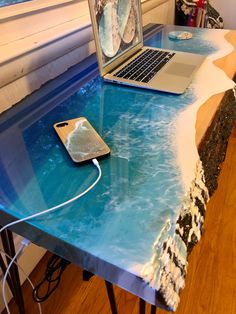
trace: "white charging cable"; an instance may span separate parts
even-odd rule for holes
[[[6,298],[6,293],[5,289],[6,285],[6,280],[11,267],[17,258],[23,250],[29,243],[29,241],[27,240],[23,240],[20,247],[19,248],[16,253],[14,257],[10,259],[12,260],[11,261],[8,266],[5,272],[2,282],[2,292],[4,304],[6,308],[8,314],[10,314],[10,312]]]
[[[85,190],[83,192],[68,200],[67,201],[48,209],[32,215],[23,218],[12,222],[7,224],[0,229],[0,233],[6,229],[12,226],[21,222],[35,218],[55,210],[67,205],[71,203],[80,198],[91,190],[99,181],[101,177],[102,173],[99,163],[96,159],[92,159],[93,164],[97,167],[98,171],[98,176],[96,180]],[[19,249],[14,256],[8,266],[5,273],[2,284],[3,296],[4,303],[8,314],[10,313],[6,298],[5,291],[5,285],[7,276],[10,269],[13,263],[14,263],[18,256],[26,245],[27,244],[23,243],[22,244]]]
[[[21,266],[14,260],[14,264],[17,265],[17,266],[21,271],[24,275],[27,280],[31,286],[33,290],[35,289],[34,285],[29,277]],[[5,255],[6,256],[10,259],[13,260],[14,257],[12,257],[8,254],[2,250],[0,249],[1,254]],[[42,310],[41,305],[42,304],[38,303],[39,314],[42,314]],[[9,310],[7,302],[5,304],[6,310]],[[6,300],[5,293],[3,298]],[[3,292],[3,289],[2,290]],[[5,292],[5,289],[4,290]]]
[[[97,160],[98,159],[92,159],[93,164],[97,167],[99,173],[97,178],[91,186],[90,186],[84,191],[78,195],[70,199],[65,202],[43,211],[40,212],[23,218],[12,222],[7,224],[0,229],[0,235],[3,230],[21,222],[35,218],[50,212],[60,208],[69,204],[80,198],[87,193],[97,184],[101,177],[102,173],[99,163]]]

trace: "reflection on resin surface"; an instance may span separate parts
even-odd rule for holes
[[[96,171],[90,163],[79,167],[73,164],[58,139],[52,127],[55,122],[82,116],[86,117],[96,129],[111,149],[111,156],[101,161],[103,175],[99,185],[87,195],[77,202],[49,216],[38,219],[38,224],[43,229],[97,256],[102,256],[105,260],[115,262],[119,266],[130,268],[137,264],[143,264],[150,257],[152,244],[167,218],[174,220],[176,215],[175,210],[179,204],[183,193],[179,176],[179,171],[175,163],[174,153],[170,143],[172,123],[169,117],[174,117],[183,104],[183,99],[172,105],[175,96],[142,91],[106,84],[98,77],[86,85],[75,94],[35,122],[22,130],[23,141],[34,175],[25,178],[24,187],[13,203],[14,207],[19,208],[27,214],[61,203],[81,192],[88,187],[97,175]],[[188,96],[185,101],[189,101]]]
[[[103,261],[105,266],[110,265],[140,275],[140,268],[151,259],[153,245],[168,221],[167,231],[171,237],[175,230],[175,222],[186,191],[181,178],[181,173],[176,161],[176,151],[172,141],[175,130],[175,122],[180,113],[197,99],[195,81],[185,93],[179,96],[104,83],[99,77],[95,77],[69,97],[58,103],[43,103],[35,107],[34,111],[24,115],[17,121],[6,126],[1,135],[1,146],[6,148],[0,151],[1,159],[2,189],[0,196],[1,209],[17,217],[25,216],[61,203],[85,190],[97,176],[96,168],[90,163],[79,166],[72,162],[53,129],[54,123],[80,117],[86,117],[109,146],[112,155],[100,161],[103,174],[100,183],[81,199],[58,211],[29,222],[50,236],[61,239],[69,255],[74,247],[83,258],[90,256],[94,263],[91,268],[95,267],[98,258]],[[195,52],[199,51],[208,56],[218,49],[203,37],[208,31],[194,31],[192,45],[188,42],[189,47],[182,43],[169,41],[159,34],[152,37],[146,42],[147,45],[162,46]],[[185,143],[181,143],[187,153]],[[166,32],[173,30],[169,27]]]
[[[0,0],[0,7],[8,6],[10,5],[17,4],[19,3],[33,1],[31,0]]]
[[[6,176],[12,173],[9,184],[3,190],[6,197],[12,200],[8,208],[15,216],[20,216],[19,211],[27,215],[63,202],[81,192],[90,185],[96,176],[96,171],[90,163],[79,167],[73,163],[58,139],[52,127],[54,123],[83,116],[89,120],[111,149],[111,156],[101,161],[103,176],[98,186],[83,198],[58,212],[38,219],[36,224],[44,230],[96,256],[101,256],[104,260],[109,261],[120,267],[131,268],[135,265],[145,263],[151,255],[151,247],[167,219],[175,222],[177,211],[183,197],[183,188],[180,177],[180,171],[176,164],[175,151],[171,144],[174,118],[181,110],[194,100],[194,96],[190,88],[184,95],[178,96],[107,84],[99,78],[95,78],[66,100],[31,122],[21,124],[19,129],[14,130],[15,138],[20,138],[21,144],[21,150],[13,153],[12,160],[5,168]],[[15,171],[17,162],[24,159],[24,167]],[[13,171],[15,176],[21,178],[20,183],[13,176]],[[148,44],[154,42],[156,38],[151,38]]]

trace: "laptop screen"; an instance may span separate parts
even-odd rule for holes
[[[97,41],[98,58],[99,57],[103,67],[107,65],[117,58],[142,41],[140,15],[140,0],[90,0],[90,11],[93,18],[92,21],[94,30],[94,34]]]

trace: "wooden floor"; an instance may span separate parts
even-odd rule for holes
[[[230,138],[226,157],[219,180],[219,188],[212,198],[207,207],[207,210],[204,234],[200,242],[194,249],[190,256],[186,285],[185,289],[181,292],[181,301],[176,314],[236,314],[236,126]],[[99,277],[94,277],[88,282],[82,282],[82,271],[74,265],[70,265],[64,273],[61,283],[59,287],[49,300],[42,304],[43,313],[49,314],[53,313],[62,314],[84,314],[111,313],[110,310],[104,282]],[[130,294],[116,287],[115,291],[119,314],[131,314],[138,313],[138,299]],[[37,306],[33,303],[29,286],[25,283],[23,290],[26,308],[26,313],[37,313]],[[47,259],[44,258],[31,276],[31,278],[35,283],[39,282],[44,271],[45,263]],[[17,313],[16,307],[12,302],[10,306],[12,314]],[[168,312],[158,309],[156,313],[163,314]],[[146,313],[150,313],[150,307],[148,305]]]

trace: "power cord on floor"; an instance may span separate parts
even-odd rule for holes
[[[24,275],[27,280],[32,288],[33,290],[35,287],[33,283],[22,267],[14,260],[14,264],[17,265],[17,266],[21,271]],[[8,254],[2,250],[0,249],[1,254],[5,255],[7,257],[11,260],[13,260],[13,258]],[[39,314],[42,314],[42,310],[41,305],[42,304],[38,303]],[[8,305],[6,306],[5,304],[7,310]]]
[[[11,261],[8,266],[5,272],[2,282],[2,291],[3,299],[6,310],[8,314],[10,314],[10,310],[8,306],[8,303],[6,297],[6,283],[7,277],[11,267],[13,264],[14,263],[18,266],[17,262],[16,261],[17,257],[22,253],[25,247],[29,245],[30,241],[26,239],[23,239],[20,246],[15,255],[13,258],[1,250],[1,253],[8,257]],[[32,287],[34,287],[28,276],[26,275],[24,271],[23,271],[26,276],[27,279],[30,283]],[[39,312],[40,314],[42,313],[41,308],[40,306],[39,308]]]
[[[55,291],[59,284],[63,273],[66,268],[70,263],[70,262],[56,255],[53,255],[49,260],[46,267],[45,275],[42,281],[37,285],[35,287],[33,290],[33,297],[34,301],[39,303],[43,302],[48,299],[51,294]],[[46,289],[46,292],[42,292],[40,291],[45,291]],[[45,290],[45,285],[47,286]]]

